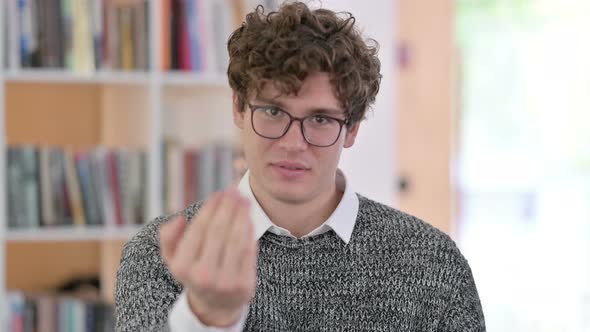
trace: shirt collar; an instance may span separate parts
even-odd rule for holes
[[[323,229],[330,228],[348,245],[356,222],[358,212],[359,204],[358,198],[342,172],[339,168],[336,173],[336,185],[339,190],[343,190],[344,193],[338,205],[331,215],[324,223],[304,237],[315,235],[321,233]],[[285,235],[293,237],[289,231],[278,226],[273,223],[264,211],[256,199],[251,189],[250,182],[250,173],[248,170],[239,182],[238,191],[250,201],[251,211],[251,218],[254,223],[255,229],[255,236],[258,241],[267,230],[275,228],[281,231]]]

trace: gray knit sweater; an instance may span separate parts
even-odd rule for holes
[[[249,307],[244,331],[394,331],[399,332],[422,331],[485,331],[484,319],[476,288],[469,265],[454,243],[448,236],[422,221],[359,195],[359,212],[351,240],[347,245],[332,231],[307,238],[297,239],[266,232],[259,241],[260,248],[257,267],[257,289]],[[117,331],[156,331],[167,330],[167,315],[183,287],[171,276],[161,258],[158,237],[158,227],[172,216],[158,218],[148,224],[125,245],[117,278],[116,299]],[[181,212],[190,220],[199,209],[198,203]]]

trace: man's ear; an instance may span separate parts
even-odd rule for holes
[[[244,125],[244,112],[241,110],[239,105],[237,93],[234,91],[232,94],[232,112],[234,123],[238,128],[243,129]]]
[[[344,148],[348,148],[350,147],[354,144],[360,125],[360,121],[357,121],[353,126],[346,130],[346,134],[344,142]]]

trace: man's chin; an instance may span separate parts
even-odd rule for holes
[[[307,202],[309,199],[310,195],[307,191],[289,190],[283,190],[279,188],[273,190],[272,195],[277,200],[284,203],[289,204],[299,204]]]

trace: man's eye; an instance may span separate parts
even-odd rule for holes
[[[281,111],[275,108],[265,108],[264,110],[265,114],[272,117],[276,117],[280,116],[281,112]]]
[[[323,116],[314,116],[313,119],[314,123],[319,124],[326,124],[330,122],[330,119]]]

